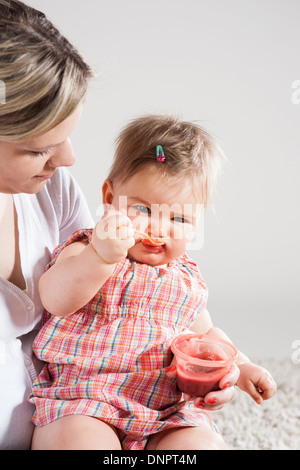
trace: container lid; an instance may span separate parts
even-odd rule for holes
[[[207,335],[185,334],[187,335],[181,335],[174,339],[171,345],[171,349],[175,356],[176,356],[187,362],[202,366],[217,367],[225,367],[231,365],[236,361],[238,354],[237,349],[230,343],[224,340]],[[202,351],[199,350],[199,356],[204,351],[211,355],[211,359],[204,359],[187,354],[186,350],[192,345],[190,344],[194,344],[194,350],[196,354],[197,345],[201,345]],[[213,359],[215,352],[223,358],[217,361]]]

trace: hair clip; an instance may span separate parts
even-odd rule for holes
[[[163,149],[163,147],[159,145],[157,145],[156,150],[156,158],[158,162],[163,162],[165,161],[165,157]]]

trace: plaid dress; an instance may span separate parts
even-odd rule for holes
[[[65,416],[77,414],[95,417],[115,427],[118,433],[124,449],[144,449],[150,435],[173,427],[204,426],[217,431],[210,412],[199,410],[182,400],[182,395],[176,384],[176,379],[167,378],[165,371],[172,361],[170,346],[172,339],[188,327],[205,307],[207,299],[207,289],[196,265],[186,254],[172,262],[165,268],[155,267],[125,259],[117,264],[113,273],[90,302],[78,311],[67,317],[50,316],[46,313],[45,323],[34,341],[34,353],[46,364],[35,382],[29,400],[37,406],[32,421],[39,427]],[[47,269],[51,268],[61,250],[74,241],[91,241],[92,230],[79,230],[55,250],[52,260]]]

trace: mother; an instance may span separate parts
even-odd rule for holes
[[[92,76],[90,68],[74,48],[46,18],[44,14],[16,0],[0,0],[0,76],[1,90],[5,90],[5,96],[0,101],[0,352],[0,449],[29,449],[33,430],[31,419],[32,409],[26,400],[39,367],[32,355],[31,345],[40,321],[43,309],[38,294],[37,284],[54,248],[79,227],[93,227],[93,221],[80,189],[64,167],[73,165],[75,160],[69,138],[78,121],[87,89],[88,79]]]

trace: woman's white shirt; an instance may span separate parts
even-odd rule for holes
[[[22,272],[26,283],[26,289],[23,291],[13,284],[0,277],[0,449],[30,449],[33,427],[31,420],[33,408],[27,401],[33,381],[40,370],[41,366],[32,353],[32,342],[40,325],[43,310],[38,291],[38,282],[48,263],[55,247],[63,241],[74,231],[80,228],[92,228],[94,223],[83,195],[79,187],[67,169],[61,167],[38,194],[18,194],[13,196],[18,218],[19,242]]]

